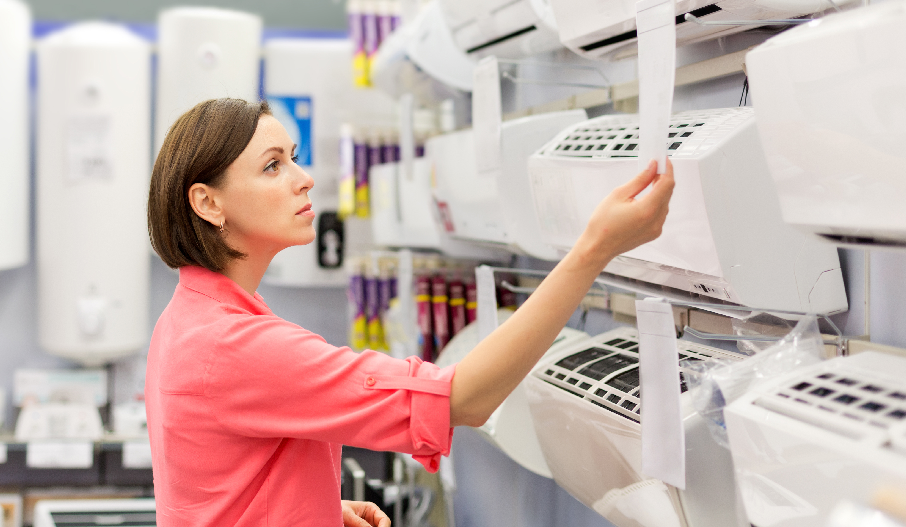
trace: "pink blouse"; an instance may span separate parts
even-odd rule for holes
[[[273,315],[259,295],[251,296],[224,275],[198,267],[183,267],[174,296],[157,323],[150,344],[145,390],[159,527],[182,526],[342,526],[340,495],[341,445],[411,453],[430,471],[437,471],[440,455],[448,455],[453,432],[449,422],[449,398],[453,367],[442,369],[413,357],[402,361],[372,350],[359,353],[327,344],[322,337]]]

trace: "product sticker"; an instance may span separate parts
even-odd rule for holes
[[[400,162],[402,169],[402,175],[408,181],[413,181],[413,164],[415,156],[414,122],[414,98],[411,93],[407,93],[399,98],[399,134]]]
[[[637,12],[639,91],[639,154],[638,159],[640,170],[644,169],[653,158],[658,162],[658,173],[664,173],[668,149],[668,132],[675,81],[676,53],[676,29],[674,0],[641,0],[636,3]]]
[[[659,479],[680,489],[685,489],[685,438],[682,420],[677,342],[672,306],[659,297],[636,301],[637,321],[640,343],[639,357],[640,387],[642,409],[641,415],[642,471],[645,475]]]
[[[292,141],[297,145],[296,152],[298,159],[297,164],[307,168],[313,164],[313,158],[314,138],[312,132],[313,102],[311,96],[300,96],[296,97],[286,96],[272,96],[268,95],[267,100],[274,117],[284,126]]]
[[[26,466],[30,468],[55,468],[80,469],[90,468],[93,464],[93,443],[80,441],[62,442],[41,441],[28,443],[26,447]]]
[[[501,98],[499,65],[496,57],[490,56],[481,60],[475,68],[473,74],[472,113],[472,119],[474,134],[476,164],[479,174],[492,174],[502,167],[501,138],[502,118],[502,105]]]
[[[68,121],[66,150],[67,160],[66,173],[70,181],[75,182],[94,179],[108,179],[113,176],[112,118],[108,113],[90,113],[72,115]]]
[[[491,267],[483,265],[476,268],[477,306],[477,316],[479,340],[482,340],[491,334],[498,326],[496,292],[493,271]]]
[[[8,447],[6,443],[0,443],[0,464],[4,464],[7,462],[8,458]]]
[[[124,468],[131,469],[147,469],[152,467],[151,458],[151,449],[149,440],[138,440],[136,441],[124,441],[122,447],[122,464]]]

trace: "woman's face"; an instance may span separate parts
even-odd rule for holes
[[[314,184],[313,179],[295,163],[295,146],[283,126],[271,115],[261,115],[252,139],[239,157],[230,164],[225,173],[225,182],[217,192],[223,212],[228,244],[249,255],[257,254],[270,257],[288,246],[308,244],[315,239],[314,214],[308,194]]]

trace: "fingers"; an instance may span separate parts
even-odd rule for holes
[[[644,190],[654,180],[657,175],[657,161],[651,160],[645,169],[632,179],[615,190],[615,194],[617,194],[624,199],[629,199],[634,197]]]
[[[391,523],[389,518],[378,506],[370,502],[345,501],[342,502],[342,507],[344,527],[390,527]]]
[[[652,186],[652,191],[640,200],[652,203],[659,207],[666,207],[672,194],[675,183],[673,167],[669,157],[666,162],[665,172],[657,177]],[[652,160],[652,164],[657,165]]]

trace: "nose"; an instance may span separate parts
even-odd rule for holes
[[[296,166],[298,171],[294,183],[294,189],[296,193],[300,193],[310,191],[314,185],[314,179],[303,169],[297,165]]]

